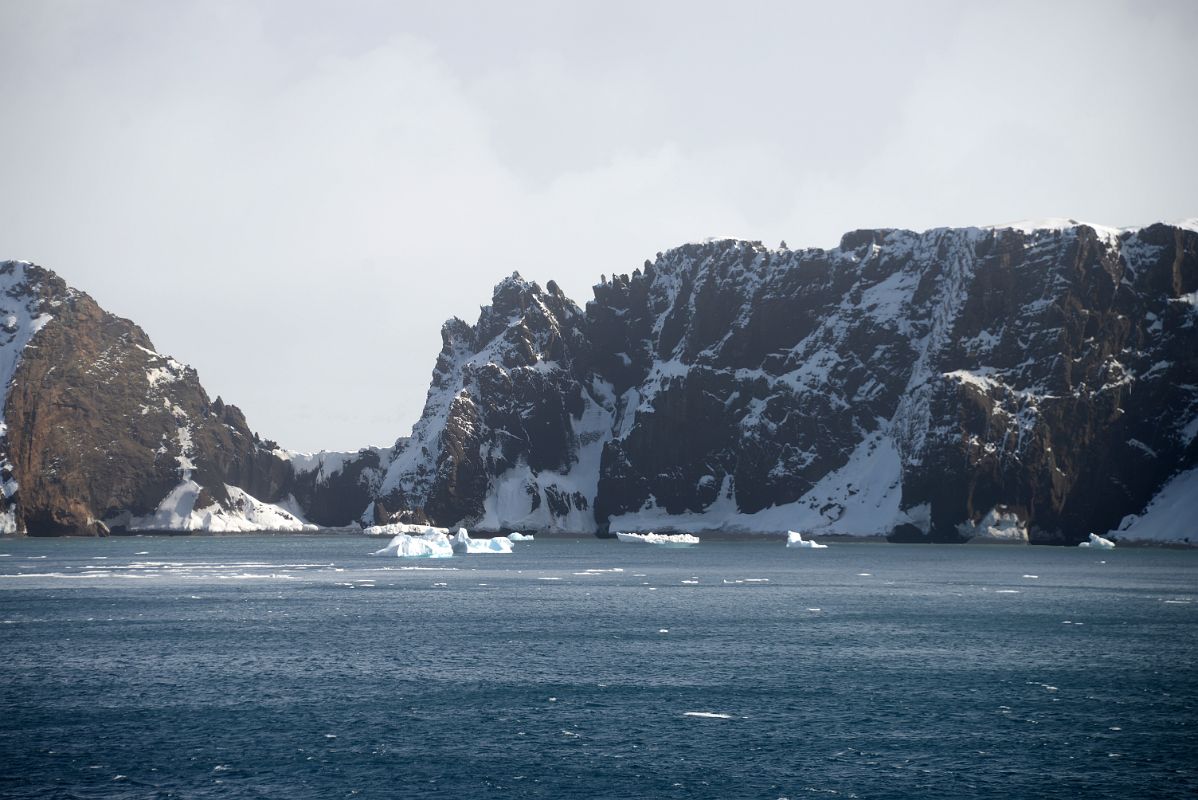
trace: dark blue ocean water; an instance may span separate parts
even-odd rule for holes
[[[0,794],[5,797],[268,798],[408,797],[667,798],[1064,798],[1193,797],[1198,790],[1198,551],[839,544],[822,551],[786,550],[780,542],[708,542],[687,550],[593,540],[537,540],[510,556],[484,555],[420,562],[366,556],[384,543],[361,537],[269,537],[0,540]]]

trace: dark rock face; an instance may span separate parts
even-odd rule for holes
[[[439,524],[590,530],[613,526],[668,529],[782,530],[791,527],[831,532],[888,534],[914,540],[958,541],[978,533],[984,519],[1006,519],[1036,542],[1075,543],[1141,509],[1172,474],[1198,464],[1198,349],[1194,297],[1198,284],[1198,232],[1164,225],[1122,232],[1073,225],[1039,230],[853,231],[836,250],[770,250],[757,243],[728,240],[682,246],[632,274],[601,283],[583,314],[551,285],[547,292],[514,276],[501,283],[476,326],[448,322],[427,406],[404,456],[391,465],[379,491],[386,509],[422,513]]]
[[[580,449],[588,447],[597,471],[600,438],[607,430],[607,417],[594,388],[583,385],[591,373],[583,313],[551,283],[545,291],[515,274],[496,287],[492,306],[484,309],[476,326],[452,319],[442,330],[443,343],[423,417],[414,427],[412,441],[390,466],[378,500],[383,507],[404,513],[403,520],[428,519],[440,523],[493,518],[490,525],[497,529],[520,520],[541,528],[585,530],[593,528],[589,498],[578,492],[569,473],[578,464]],[[604,419],[599,431],[586,428],[597,408]],[[497,476],[505,476],[497,495],[492,490]]]
[[[37,535],[104,533],[132,518],[152,513],[165,496],[187,475],[202,488],[196,507],[233,505],[225,485],[236,486],[269,503],[282,498],[292,482],[292,467],[258,442],[237,407],[210,401],[193,370],[154,351],[150,340],[135,324],[101,310],[89,296],[69,288],[53,272],[21,262],[3,262],[0,273],[7,286],[4,301],[16,310],[9,327],[25,329],[25,342],[8,341],[13,372],[4,410],[6,475],[12,486],[4,507],[13,528]],[[41,319],[36,325],[23,324],[26,317]]]
[[[290,491],[310,522],[327,527],[340,527],[360,523],[375,524],[378,520],[373,512],[364,520],[364,511],[374,503],[385,466],[390,462],[393,450],[400,451],[406,446],[406,439],[401,439],[394,448],[382,449],[368,448],[351,455],[341,454],[327,454],[323,457],[316,457],[314,464],[293,465],[294,478],[290,487]],[[423,518],[413,522],[427,522]]]

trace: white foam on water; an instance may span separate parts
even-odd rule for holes
[[[1021,576],[1026,579],[1037,579],[1040,577],[1037,575],[1025,574]]]
[[[712,712],[691,711],[683,713],[683,716],[708,719],[732,719],[731,714]]]
[[[1004,589],[1002,590],[997,590],[993,593],[1000,594],[1016,594],[1021,593],[1020,590]]]
[[[686,579],[679,581],[683,584],[691,585],[695,585],[699,584],[699,580],[684,580]]]
[[[746,583],[767,583],[771,580],[767,578],[747,578],[743,580]]]

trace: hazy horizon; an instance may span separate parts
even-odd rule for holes
[[[1197,216],[1198,152],[1190,142],[1198,108],[1184,99],[1198,70],[1198,3],[1122,3],[871,4],[711,3],[524,3],[478,8],[468,3],[419,4],[294,2],[254,2],[7,2],[0,6],[0,87],[5,103],[1,257],[34,260],[146,330],[159,349],[196,367],[208,392],[244,409],[253,429],[291,449],[316,450],[391,444],[419,417],[446,318],[474,320],[496,282],[514,270],[542,285],[553,279],[581,306],[601,274],[630,272],[656,253],[684,242],[726,235],[795,247],[831,247],[855,228],[969,226],[1051,216],[1121,227]]]

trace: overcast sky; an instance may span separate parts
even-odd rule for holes
[[[347,449],[394,442],[419,417],[445,318],[474,320],[496,281],[515,270],[543,284],[553,278],[581,305],[601,273],[628,272],[662,249],[715,234],[830,248],[845,230],[883,225],[921,229],[1060,215],[1122,227],[1198,215],[1198,3],[1192,2],[634,2],[298,2],[65,2],[0,0],[0,258],[33,259],[145,328],[159,349],[195,366],[209,392],[243,407],[253,428],[296,450]]]

